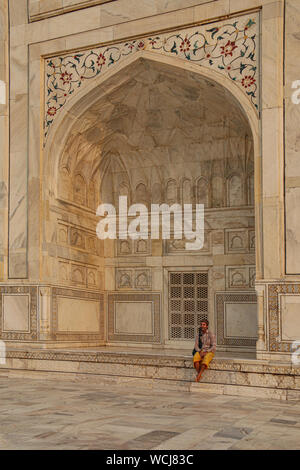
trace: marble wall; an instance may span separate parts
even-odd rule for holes
[[[255,265],[254,162],[253,140],[251,130],[243,114],[221,87],[192,73],[143,59],[126,67],[111,78],[108,93],[106,83],[98,88],[98,98],[92,100],[70,130],[58,161],[58,172],[52,188],[57,197],[49,202],[49,220],[45,234],[48,246],[48,255],[43,267],[50,281],[55,282],[58,263],[63,282],[85,284],[90,267],[79,264],[79,257],[94,265],[104,284],[94,284],[94,288],[127,292],[128,302],[115,304],[115,332],[109,335],[109,341],[148,342],[150,323],[149,301],[144,304],[135,300],[137,291],[159,292],[163,298],[170,290],[169,283],[162,282],[165,266],[185,270],[191,269],[206,270],[209,265],[211,280],[206,294],[210,306],[205,309],[214,329],[218,323],[213,299],[217,290],[254,290]],[[204,203],[205,209],[205,242],[202,250],[188,252],[185,247],[186,240],[162,240],[120,240],[104,243],[94,238],[93,244],[95,251],[91,253],[92,227],[92,211],[101,203],[111,203],[118,210],[120,195],[127,195],[128,204],[142,203],[150,210],[151,203],[188,204]],[[202,313],[198,302],[190,298],[189,305],[193,303],[192,310],[180,312],[181,322],[189,320],[189,326],[182,326],[183,336],[174,336],[168,324],[163,328],[164,323],[170,321],[169,300],[161,307],[161,341],[173,346],[190,347]],[[256,311],[252,308],[252,330],[256,328]],[[246,304],[238,304],[239,309],[248,308]],[[245,335],[240,334],[242,347]],[[138,327],[141,335],[132,331]],[[247,322],[251,322],[246,310]]]
[[[2,83],[2,99],[0,103],[0,181],[0,280],[3,281],[5,279],[7,270],[7,220],[8,198],[8,183],[7,179],[8,167],[8,133],[9,125],[8,121],[9,117],[8,112],[9,83],[8,56],[8,6],[7,1],[2,1],[0,7],[0,80]]]
[[[298,90],[292,88],[293,83],[300,80],[300,70],[298,62],[294,59],[299,55],[300,41],[300,4],[295,0],[286,0],[285,27],[285,37],[286,41],[285,60],[285,79],[286,83],[285,102],[285,160],[286,164],[285,183],[286,191],[285,198],[286,220],[286,270],[287,274],[299,274],[300,270],[300,252],[299,239],[300,219],[299,214],[300,186],[299,148],[300,136],[299,132],[300,118],[300,104],[295,104],[292,99],[292,95]]]
[[[258,357],[283,359],[291,352],[290,323],[297,322],[296,310],[299,280],[298,231],[297,130],[298,106],[291,103],[291,82],[298,80],[296,56],[299,12],[297,0],[243,0],[243,10],[249,9],[249,23],[240,28],[241,0],[131,0],[102,1],[98,0],[10,0],[10,91],[10,139],[8,139],[8,106],[0,104],[0,136],[1,154],[10,156],[1,160],[0,177],[1,189],[0,274],[4,288],[10,284],[8,295],[20,294],[20,330],[3,332],[3,337],[18,340],[50,340],[49,326],[53,320],[54,288],[93,293],[108,291],[113,295],[126,294],[130,303],[135,295],[161,295],[161,335],[155,342],[168,338],[168,311],[165,296],[168,289],[166,281],[169,270],[199,269],[208,271],[213,292],[254,295],[254,284],[258,297]],[[151,243],[101,243],[95,236],[95,207],[104,197],[114,202],[119,192],[129,195],[130,202],[203,201],[207,209],[205,244],[201,254],[185,252],[183,242],[155,240]],[[101,50],[126,44],[133,46],[144,62],[126,57],[122,66],[115,60],[104,78],[97,77],[97,86],[83,73],[83,86],[76,80],[66,103],[58,111],[48,140],[45,147],[42,119],[46,112],[50,121],[55,101],[54,84],[50,91],[51,103],[47,103],[46,73],[51,73],[51,60],[65,59],[71,53],[72,61],[82,65],[80,54],[92,49]],[[260,32],[254,55],[245,58],[253,66],[250,76],[241,62],[238,72],[240,81],[235,83],[228,61],[242,50],[231,43],[218,44],[227,58],[223,65],[207,56],[201,64],[190,60],[199,53],[198,46],[189,52],[179,42],[165,43],[159,52],[154,50],[153,38],[165,39],[184,31],[182,42],[188,47],[187,29],[192,28],[222,42],[214,28],[229,21],[232,28],[236,20],[242,41],[252,42],[251,29]],[[1,27],[0,47],[7,51],[7,2],[2,2],[0,11]],[[228,331],[243,335],[244,329],[231,324],[236,313],[225,308],[223,304],[223,321],[228,317]],[[15,321],[4,313],[10,311],[13,298],[7,297],[3,303],[5,328],[11,328]],[[0,55],[0,78],[9,83],[6,53]],[[30,294],[30,333],[25,333],[27,304],[24,295]],[[62,93],[66,93],[69,71],[63,69],[64,82],[57,76]],[[209,299],[213,325],[217,317],[213,294]],[[36,285],[37,293],[13,291],[24,286],[29,289]],[[247,329],[253,347],[253,324]],[[245,310],[245,325],[252,309],[249,305]],[[208,81],[200,78],[196,68],[200,68]],[[34,323],[35,308],[42,321]],[[223,88],[209,86],[212,82],[221,84]],[[8,206],[6,190],[11,187]],[[118,341],[113,332],[108,340]],[[100,317],[105,331],[105,316]],[[35,307],[34,294],[39,300]]]

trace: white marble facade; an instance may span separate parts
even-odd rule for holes
[[[158,343],[167,347],[190,348],[194,324],[207,314],[217,335],[219,349],[256,349],[259,358],[287,359],[299,327],[297,311],[300,264],[297,237],[298,218],[297,137],[299,105],[292,104],[289,88],[298,79],[296,62],[300,16],[297,0],[176,0],[166,1],[132,0],[130,9],[126,0],[56,0],[55,5],[39,0],[6,0],[1,4],[0,59],[0,77],[7,85],[7,104],[0,104],[0,141],[2,156],[0,172],[1,209],[0,254],[1,295],[0,310],[0,336],[14,345],[23,344],[62,347],[68,345]],[[130,204],[203,203],[205,207],[205,239],[203,249],[195,252],[185,250],[185,240],[122,240],[101,242],[96,236],[96,207],[103,202],[117,204],[119,195],[126,195]],[[187,277],[196,280],[196,273],[207,276],[207,284],[192,284]],[[179,276],[171,297],[170,275]],[[170,314],[174,321],[175,337],[170,332]],[[284,92],[284,73],[287,86]]]

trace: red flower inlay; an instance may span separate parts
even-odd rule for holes
[[[63,84],[69,83],[70,82],[72,78],[72,74],[70,72],[70,74],[66,72],[63,72],[61,75],[60,79],[63,81]]]
[[[50,116],[54,116],[56,113],[57,109],[54,107],[50,107],[47,112],[48,115]]]
[[[256,81],[253,76],[248,75],[250,76],[246,76],[242,79],[242,83],[243,87],[248,88],[252,86]]]
[[[143,49],[145,47],[145,43],[142,41],[141,40],[138,44],[138,48],[141,49]]]
[[[222,48],[221,54],[225,55],[226,58],[228,55],[232,56],[233,52],[237,47],[234,41],[230,41],[230,39],[225,46],[221,46],[221,50]]]
[[[206,56],[207,59],[211,58],[211,54],[208,53]]]
[[[185,52],[189,51],[191,47],[191,43],[188,39],[187,37],[181,42],[180,47],[180,51],[185,53]]]
[[[105,56],[104,55],[100,53],[98,56],[97,61],[96,61],[98,66],[101,66],[105,64],[106,60]]]

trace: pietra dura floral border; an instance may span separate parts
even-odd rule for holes
[[[300,294],[300,284],[270,284],[268,287],[268,305],[269,327],[269,349],[272,353],[273,351],[291,353],[291,345],[288,343],[279,341],[280,335],[280,318],[279,314],[280,306],[280,301],[279,294]]]
[[[50,128],[56,117],[69,99],[73,95],[87,83],[127,57],[140,51],[146,50],[186,60],[204,67],[213,69],[235,82],[238,87],[242,89],[257,110],[259,106],[259,59],[258,55],[259,45],[259,12],[220,22],[186,29],[179,31],[137,39],[123,43],[104,46],[50,58],[45,60],[45,109],[44,136],[47,137]]]

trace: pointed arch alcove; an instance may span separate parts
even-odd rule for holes
[[[70,99],[51,127],[44,150],[44,178],[42,185],[45,204],[43,208],[43,242],[47,248],[42,255],[43,277],[50,282],[58,282],[70,288],[85,286],[88,290],[106,292],[108,296],[107,312],[102,311],[103,337],[108,344],[161,344],[167,347],[190,346],[201,315],[207,315],[217,333],[219,349],[255,351],[257,335],[257,320],[254,285],[254,272],[260,278],[262,268],[260,234],[260,185],[249,183],[255,171],[255,182],[260,181],[259,121],[257,111],[242,90],[231,81],[217,72],[183,60],[146,51],[141,51],[104,73]],[[130,203],[138,202],[150,206],[151,202],[205,203],[206,213],[205,243],[201,252],[186,252],[184,240],[120,240],[103,242],[97,239],[95,207],[101,202],[116,203],[119,195],[127,195]],[[194,282],[204,274],[208,276],[207,286],[184,283],[188,273],[195,273]],[[181,281],[172,287],[171,276]],[[224,308],[224,294],[229,308]],[[239,190],[238,204],[235,196]],[[253,236],[257,240],[254,249]],[[55,277],[61,272],[62,279]]]

